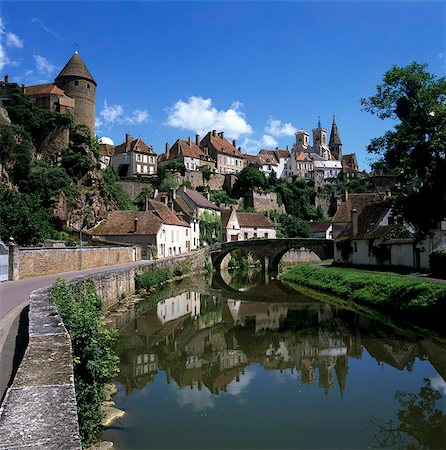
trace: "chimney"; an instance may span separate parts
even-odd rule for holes
[[[216,134],[216,130],[212,130],[212,136],[214,136],[215,138]]]
[[[171,158],[170,157],[170,146],[167,142],[165,145],[166,160],[167,159]]]
[[[166,207],[168,204],[168,197],[167,195],[163,195],[161,198],[161,202],[165,204]]]
[[[8,84],[9,82],[9,75],[7,74],[5,74],[5,76],[4,80],[5,84]]]
[[[236,150],[237,148],[237,143],[235,139],[232,141],[233,148],[234,147]]]
[[[171,190],[171,194],[172,200],[176,200],[176,189],[174,188],[172,189]]]
[[[209,191],[205,191],[204,190],[203,195],[207,200],[210,200],[210,195]]]
[[[220,136],[223,140],[224,138],[224,131],[221,131]]]
[[[348,190],[346,189],[343,196],[342,201],[346,201],[344,202],[348,201]]]
[[[138,229],[138,219],[136,216],[134,219],[134,233],[137,233]]]
[[[130,149],[131,139],[131,135],[127,133],[126,132],[126,137],[125,141],[126,147],[126,151],[127,153]]]
[[[352,231],[352,235],[354,239],[357,236],[358,232],[358,212],[356,208],[353,208],[351,212]]]
[[[289,148],[288,145],[286,145],[286,149],[288,152]]]
[[[188,144],[190,147],[191,143],[191,138],[189,135],[188,140]]]
[[[201,135],[197,134],[195,136],[195,142],[197,146],[199,146],[200,140],[200,136]]]
[[[155,200],[158,195],[158,191],[159,192],[157,188],[155,190],[154,188],[153,197]]]

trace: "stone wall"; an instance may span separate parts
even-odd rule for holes
[[[277,194],[272,192],[270,193],[261,193],[250,191],[244,197],[244,202],[245,208],[253,208],[255,212],[271,212],[286,213],[284,205],[279,205],[277,199]]]
[[[13,249],[10,265],[11,264],[13,268],[10,279],[15,280],[71,271],[138,261],[141,259],[141,252],[139,247],[97,247],[71,248],[58,248],[18,249],[17,247]]]
[[[142,189],[148,186],[153,186],[149,183],[137,181],[126,181],[122,180],[124,181],[119,181],[119,183],[122,187],[123,189],[129,196],[132,201],[135,201]]]
[[[0,410],[0,449],[32,448],[77,450],[81,449],[78,425],[74,381],[71,341],[63,323],[54,305],[50,300],[51,287],[47,287],[33,292],[30,297],[29,328],[29,344],[12,385],[8,390]],[[77,284],[90,280],[94,283],[98,294],[102,297],[105,310],[118,303],[123,293],[130,294],[135,292],[134,276],[155,267],[168,267],[172,269],[178,266],[186,266],[190,272],[202,270],[209,253],[207,248],[191,253],[158,260],[147,261],[139,265],[74,279],[71,283]]]

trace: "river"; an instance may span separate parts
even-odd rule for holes
[[[247,448],[308,449],[409,448],[446,448],[446,342],[420,335],[408,328],[393,328],[370,317],[326,303],[298,292],[276,280],[267,283],[255,272],[248,275],[220,273],[209,284],[197,278],[172,286],[164,293],[158,293],[160,300],[127,321],[119,330],[117,350],[121,360],[120,373],[116,380],[118,392],[112,400],[127,414],[104,433],[104,439],[113,441],[117,449],[204,448],[238,449]]]

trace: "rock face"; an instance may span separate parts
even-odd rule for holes
[[[59,126],[49,133],[41,142],[37,152],[42,159],[50,159],[53,163],[57,164],[63,152],[68,148],[69,144],[69,128],[65,126]]]
[[[11,123],[11,119],[10,121],[9,116],[7,110],[1,106],[0,107],[0,126],[6,125],[10,125]]]

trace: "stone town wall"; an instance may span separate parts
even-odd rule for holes
[[[12,385],[8,390],[0,409],[0,449],[34,448],[80,450],[81,446],[78,427],[71,344],[70,338],[54,305],[50,300],[51,287],[33,291],[30,297],[29,328],[29,344]],[[105,310],[119,302],[122,293],[131,294],[135,291],[134,275],[145,272],[152,267],[167,267],[174,268],[179,265],[187,265],[190,271],[203,270],[208,253],[207,248],[195,252],[163,259],[148,261],[132,267],[74,279],[71,283],[77,284],[89,280],[94,282],[98,294],[102,296]]]
[[[286,213],[284,205],[279,206],[276,193],[260,193],[253,191],[249,191],[244,197],[244,203],[246,208],[253,208],[255,212],[271,212]]]
[[[141,252],[139,247],[85,247],[81,249],[75,248],[15,249],[11,263],[14,267],[11,279],[16,280],[51,274],[91,268],[126,263],[141,260]]]
[[[119,183],[122,187],[123,189],[129,196],[132,201],[136,201],[135,200],[141,191],[144,187],[151,186],[151,184],[143,182],[135,181],[119,181]]]

